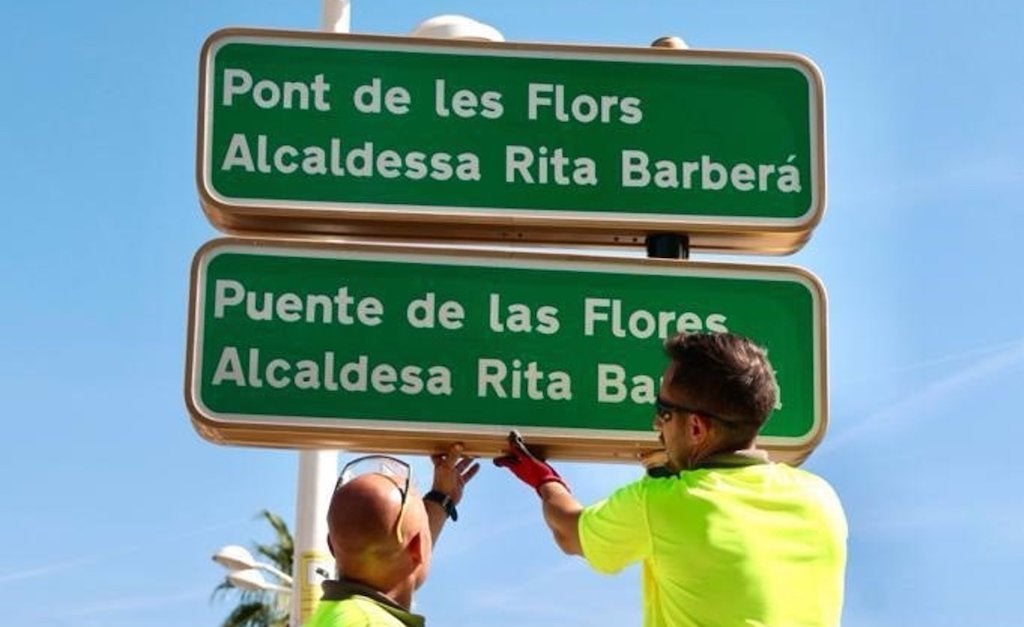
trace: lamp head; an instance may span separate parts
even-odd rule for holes
[[[505,41],[503,35],[493,27],[468,17],[460,15],[439,15],[423,21],[414,28],[410,34],[414,37],[419,37],[441,39],[457,39],[501,42]]]
[[[280,587],[268,582],[264,577],[260,571],[254,568],[243,569],[231,571],[227,576],[228,582],[236,588],[253,591],[269,591],[278,589]]]
[[[219,550],[211,557],[215,562],[232,571],[236,571],[246,569],[253,569],[257,566],[256,561],[250,552],[242,546],[236,545],[226,545]]]

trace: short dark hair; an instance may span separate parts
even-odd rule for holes
[[[673,379],[668,383],[685,395],[688,404],[717,416],[735,427],[737,440],[752,440],[774,410],[778,396],[777,381],[765,349],[746,337],[732,333],[681,333],[665,341],[665,351],[675,364]]]

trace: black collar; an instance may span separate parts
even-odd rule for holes
[[[356,596],[362,596],[372,601],[393,616],[403,624],[409,627],[425,627],[425,617],[410,612],[382,593],[364,584],[343,579],[337,580],[326,580],[322,582],[323,595],[321,600],[328,601],[341,601]]]
[[[697,464],[694,468],[730,468],[750,466],[771,463],[766,451],[759,449],[743,449],[741,450],[724,453],[719,453],[708,457]]]

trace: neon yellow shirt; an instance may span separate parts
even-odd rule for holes
[[[304,627],[423,627],[425,623],[423,617],[407,611],[379,592],[357,583],[343,580],[328,580],[323,582],[324,595]]]
[[[634,562],[641,562],[645,627],[718,626],[819,626],[840,624],[845,567],[847,527],[844,513],[835,492],[824,480],[808,472],[756,458],[735,454],[716,457],[703,467],[660,479],[645,478],[619,489],[607,499],[584,509],[578,524],[584,558],[599,572],[614,573]]]

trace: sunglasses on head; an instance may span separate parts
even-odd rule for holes
[[[358,476],[366,474],[380,474],[394,482],[401,495],[401,501],[400,510],[395,525],[395,531],[399,544],[404,544],[402,528],[411,481],[411,468],[409,464],[399,459],[384,455],[368,455],[351,460],[343,467],[335,486],[335,491]]]

